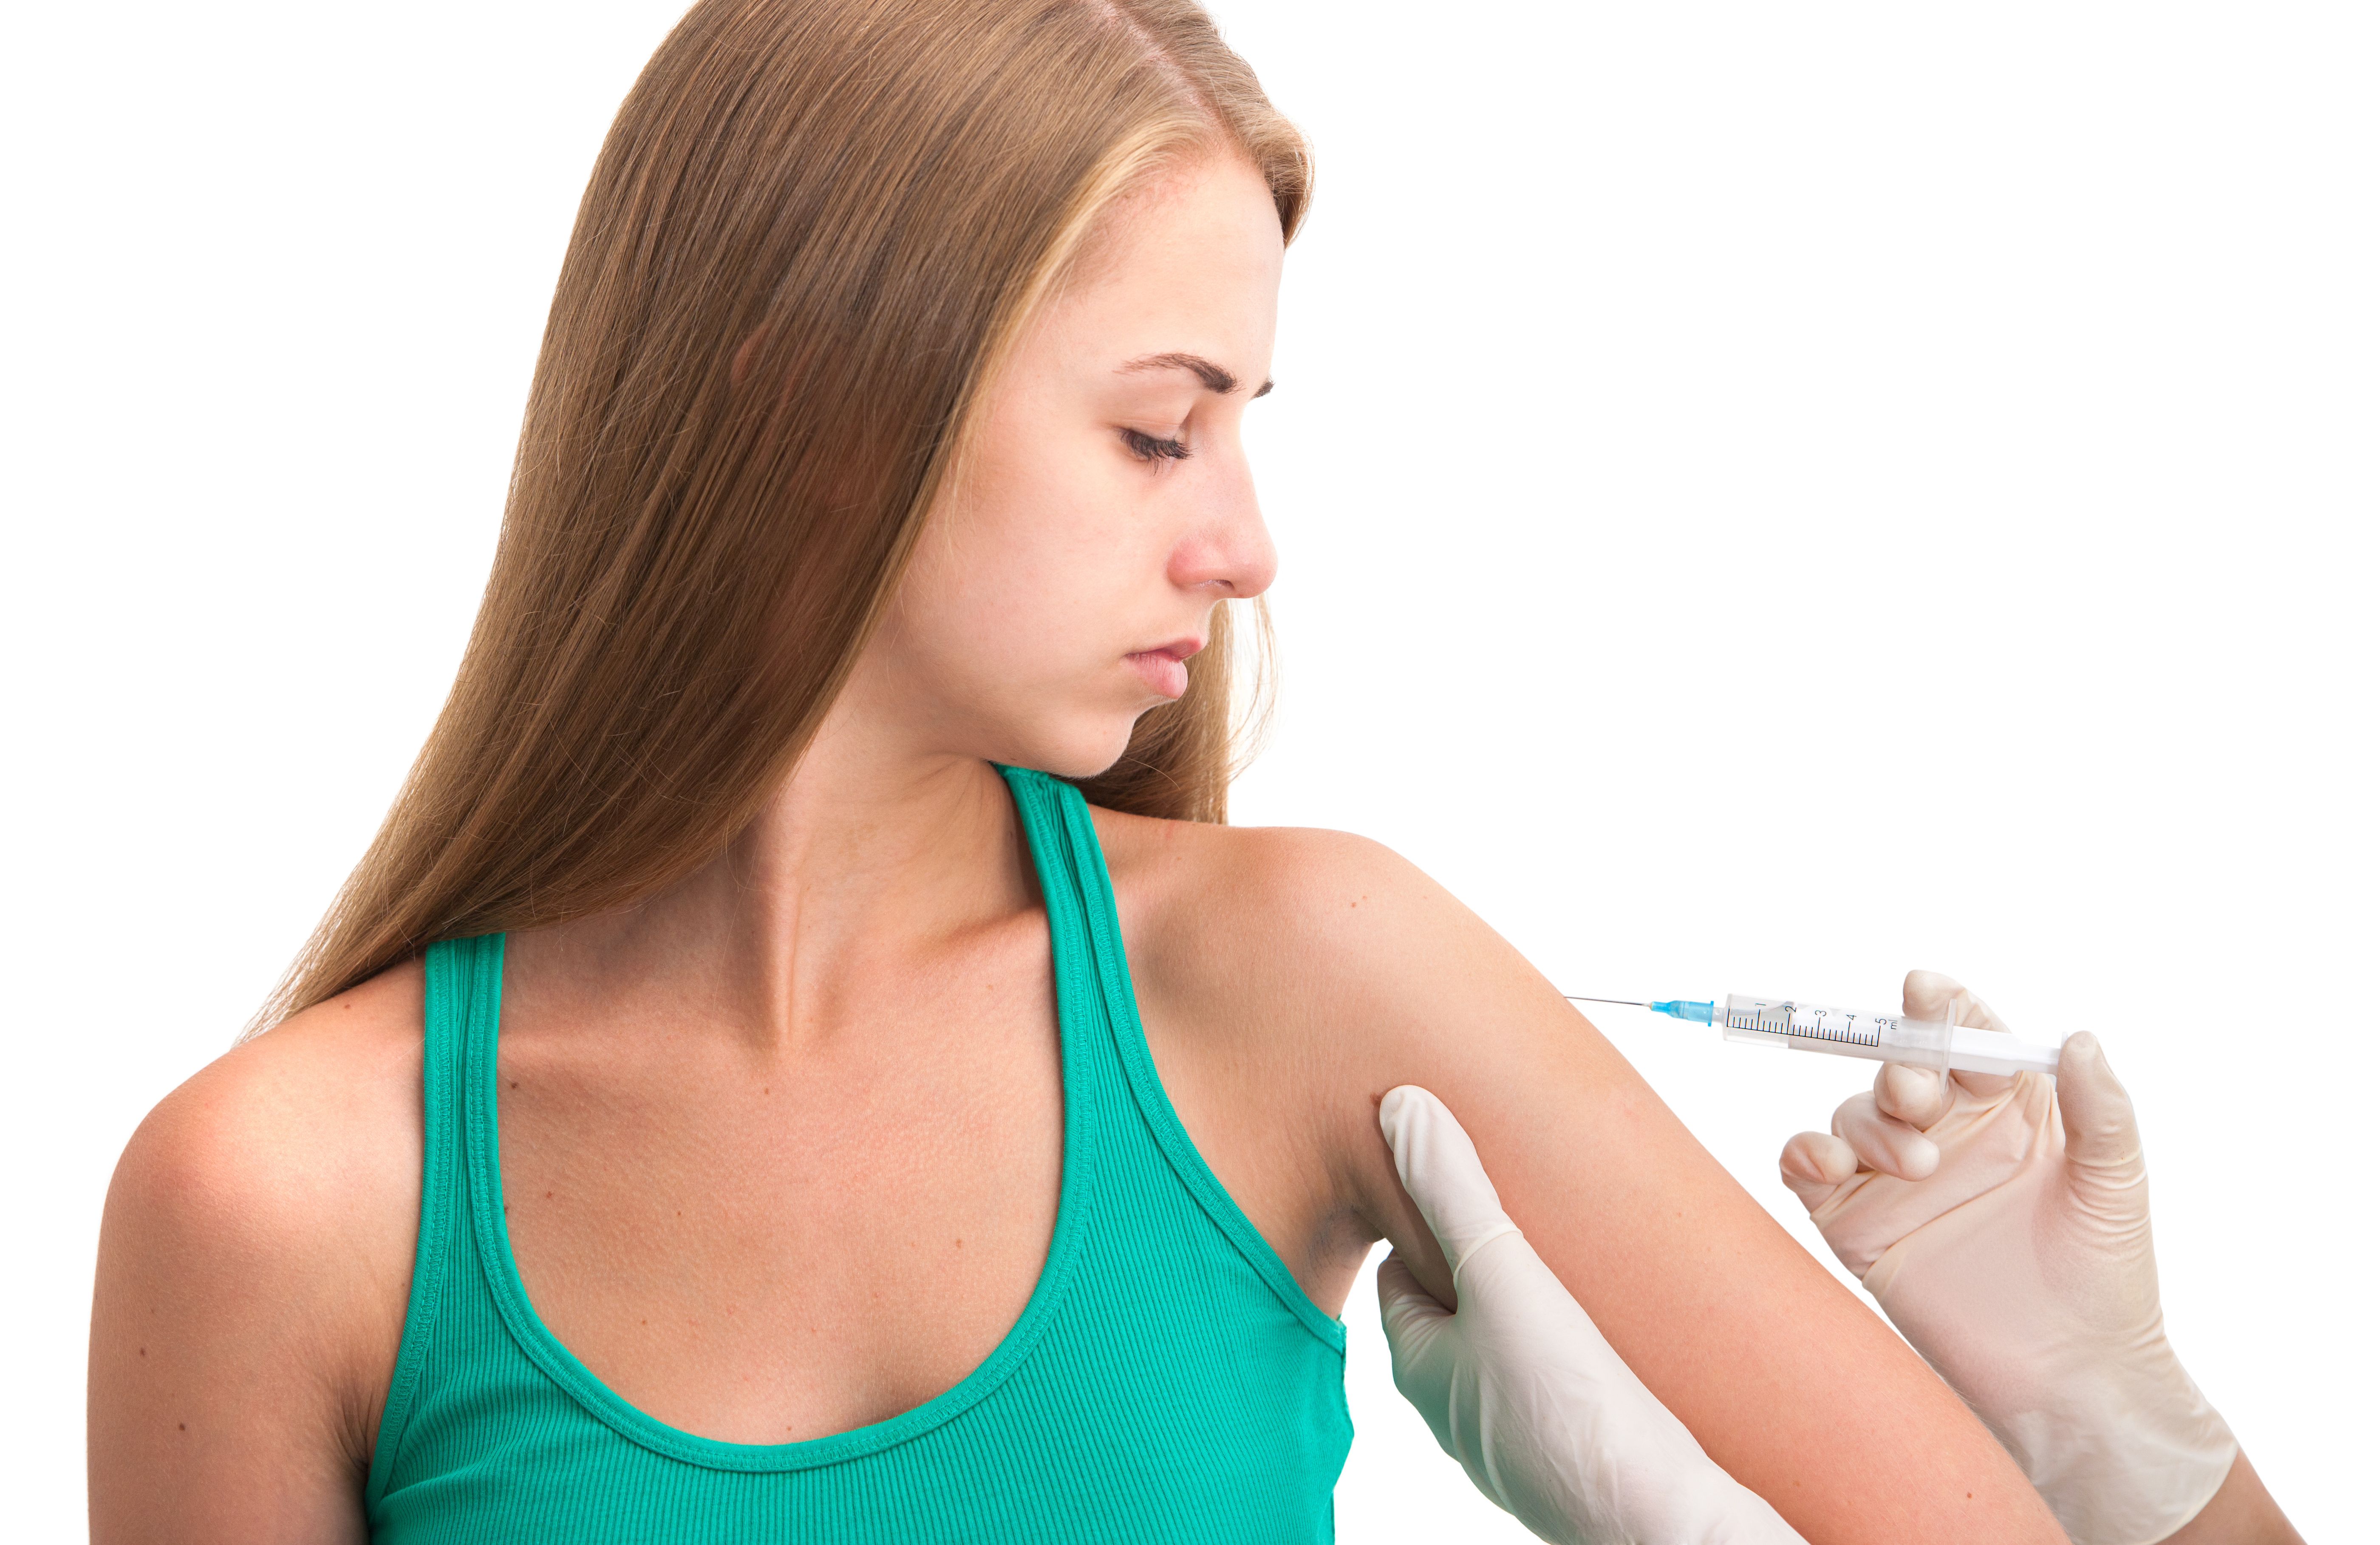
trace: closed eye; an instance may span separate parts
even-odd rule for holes
[[[1121,430],[1121,434],[1129,452],[1136,458],[1152,464],[1164,460],[1178,460],[1186,458],[1193,453],[1187,444],[1179,438],[1155,436],[1129,427]]]

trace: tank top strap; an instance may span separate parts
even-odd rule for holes
[[[1053,967],[1058,976],[1062,1021],[1074,1013],[1087,1028],[1104,1025],[1102,1071],[1115,1087],[1115,1114],[1103,1123],[1121,1138],[1127,1129],[1139,1136],[1146,1163],[1160,1162],[1290,1314],[1333,1352],[1344,1355],[1345,1326],[1316,1306],[1200,1154],[1164,1089],[1148,1045],[1130,974],[1110,873],[1087,803],[1079,789],[1049,774],[996,764],[1010,785],[1050,910]]]
[[[468,1171],[464,1113],[468,1052],[474,1023],[494,1005],[501,984],[504,935],[491,935],[434,943],[425,953],[422,1091],[423,1143],[422,1190],[414,1273],[397,1366],[394,1371],[365,1493],[376,1498],[385,1490],[395,1455],[400,1452],[451,1271],[454,1251],[468,1247]]]

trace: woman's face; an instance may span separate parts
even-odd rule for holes
[[[1041,311],[990,388],[973,454],[937,504],[860,673],[873,709],[896,714],[923,750],[951,751],[1077,776],[1103,771],[1122,754],[1137,716],[1183,694],[1186,656],[1207,642],[1216,602],[1261,593],[1277,566],[1240,443],[1241,414],[1269,383],[1283,243],[1272,196],[1253,166],[1219,155],[1188,165],[1109,211],[1085,269]]]

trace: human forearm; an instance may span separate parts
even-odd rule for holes
[[[2218,1492],[2194,1518],[2167,1539],[2161,1545],[2304,1545],[2304,1541],[2265,1487],[2243,1450],[2237,1454]]]

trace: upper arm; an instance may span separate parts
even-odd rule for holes
[[[89,1429],[91,1538],[100,1541],[363,1539],[362,1479],[403,1318],[419,1194],[419,1132],[399,1101],[405,1061],[352,1036],[322,1036],[294,1023],[222,1058],[159,1104],[129,1142],[111,1183],[102,1226],[90,1352]]]
[[[1685,1422],[1713,1458],[1816,1542],[2060,1539],[2051,1516],[1988,1432],[1880,1319],[1841,1288],[1704,1150],[1621,1055],[1516,951],[1442,889],[1385,848],[1335,833],[1267,832],[1235,886],[1234,990],[1298,1050],[1293,1061],[1316,1081],[1299,1092],[1326,1126],[1324,1142],[1348,1205],[1398,1247],[1431,1291],[1453,1301],[1445,1264],[1400,1184],[1377,1124],[1377,1101],[1390,1088],[1412,1083],[1434,1091],[1467,1127],[1510,1214],[1645,1383]]]

